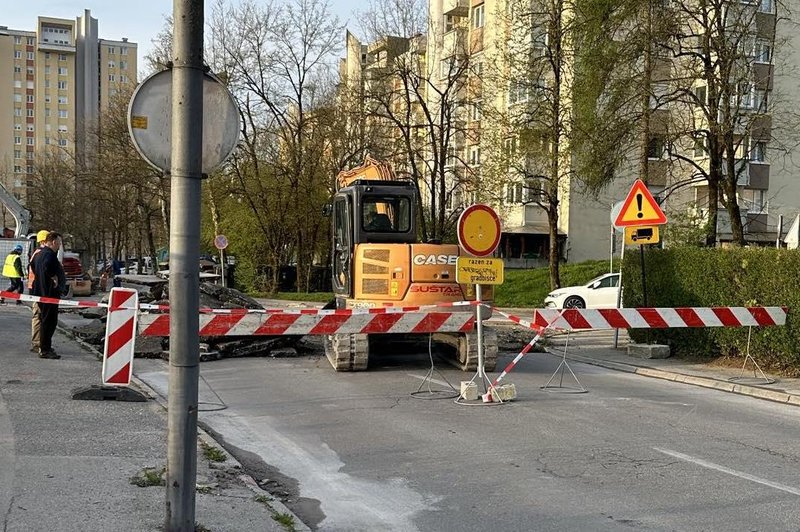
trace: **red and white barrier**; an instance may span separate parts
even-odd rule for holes
[[[113,288],[111,292],[107,317],[102,372],[102,384],[109,385],[129,386],[131,380],[135,335],[137,320],[137,314],[138,293],[135,289],[119,288]]]
[[[49,304],[56,304],[60,306],[79,307],[89,307],[93,308],[100,307],[106,307],[109,305],[93,301],[77,300],[69,300],[54,298],[35,296],[31,295],[0,291],[0,297],[6,299],[33,302],[37,302]]]
[[[472,312],[384,312],[376,314],[334,314],[285,312],[269,314],[241,313],[231,314],[201,314],[199,336],[304,335],[322,335],[352,333],[372,334],[395,333],[466,332],[473,330],[475,319]],[[139,334],[143,336],[169,336],[169,314],[141,314],[139,322]]]
[[[561,330],[607,329],[667,328],[777,326],[785,325],[788,309],[784,307],[688,307],[684,308],[643,308],[579,309],[538,309],[534,311],[533,325]]]

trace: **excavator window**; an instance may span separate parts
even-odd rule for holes
[[[362,227],[365,232],[407,232],[410,227],[411,205],[408,197],[367,197],[363,199],[362,210]]]

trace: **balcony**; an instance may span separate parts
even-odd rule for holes
[[[38,41],[38,51],[61,53],[76,53],[76,48],[74,44],[66,44]]]
[[[546,224],[548,223],[547,213],[544,208],[536,204],[526,204],[524,207],[524,226]]]
[[[443,0],[442,10],[444,15],[463,17],[469,16],[469,0]]]
[[[734,162],[734,171],[737,177],[737,186],[748,186],[750,182],[750,161],[746,159],[736,159]],[[722,167],[722,175],[727,177],[728,173],[727,161],[724,161]]]
[[[442,38],[442,52],[443,56],[460,56],[466,54],[468,32],[466,28],[460,27],[444,34]]]

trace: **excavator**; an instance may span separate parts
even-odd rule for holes
[[[338,173],[336,180],[336,191],[329,210],[332,218],[332,280],[336,308],[341,309],[425,306],[474,300],[474,287],[456,283],[456,262],[461,250],[457,244],[423,243],[418,240],[418,190],[413,182],[396,178],[390,166],[368,156],[363,165]],[[381,346],[405,339],[391,337],[408,335],[382,334],[333,334],[326,338],[326,355],[336,371],[358,371],[366,369],[372,351],[378,353]],[[465,371],[477,369],[477,334],[474,329],[468,332],[433,333],[432,341],[445,345],[445,350],[455,355],[450,362]],[[497,333],[484,330],[484,370],[495,370],[497,354]],[[455,306],[452,310],[476,313],[476,306]],[[484,307],[481,316],[486,319],[488,312]],[[491,294],[491,287],[485,287],[484,294]]]

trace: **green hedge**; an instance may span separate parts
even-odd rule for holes
[[[796,289],[800,276],[800,252],[770,248],[741,248],[719,249],[688,247],[678,247],[667,249],[645,249],[645,266],[648,307],[729,306],[787,306],[790,310],[786,327],[753,328],[750,351],[760,365],[794,375],[800,374],[800,321],[794,320],[791,310],[800,308],[800,290]],[[632,339],[639,342],[648,340],[670,345],[677,356],[745,356],[748,333],[748,328],[707,328],[697,329],[633,330],[631,334]],[[644,306],[639,249],[626,255],[623,267],[624,307]]]

